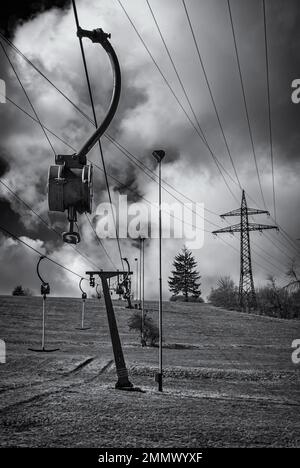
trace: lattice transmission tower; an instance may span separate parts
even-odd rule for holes
[[[244,189],[242,195],[241,208],[222,214],[221,217],[238,216],[240,217],[240,223],[217,230],[213,231],[213,234],[230,233],[240,232],[240,272],[239,295],[239,301],[240,305],[243,310],[257,309],[257,304],[253,278],[251,258],[250,238],[249,231],[260,231],[274,229],[278,230],[278,227],[274,225],[268,225],[253,223],[249,223],[249,215],[265,214],[269,215],[269,211],[250,208],[248,209]]]

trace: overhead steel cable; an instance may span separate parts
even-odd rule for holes
[[[266,232],[263,232],[263,234],[276,248],[278,250],[284,255],[291,261],[295,260],[294,259],[294,258],[290,256],[286,251],[285,253],[279,245],[269,236],[268,236]],[[282,245],[286,247],[286,245],[281,242],[280,243],[280,239],[278,239],[278,242]]]
[[[0,38],[0,45],[18,81],[26,97],[28,102],[34,113],[40,125],[42,131],[48,142],[50,147],[53,152],[54,156],[56,156],[56,153],[54,148],[48,136],[46,131],[41,122],[33,104],[15,68]]]
[[[223,237],[219,237],[220,240],[229,247],[235,251],[239,256],[240,254],[240,250],[235,247],[224,239]],[[254,263],[259,266],[266,272],[270,274],[272,274],[273,273],[269,270],[259,262],[253,258],[253,263]],[[254,251],[253,253],[260,256],[261,255]]]
[[[142,195],[141,195],[136,191],[131,188],[127,185],[123,183],[116,178],[110,174],[108,174],[109,177],[116,182],[119,186],[124,188],[136,195],[138,195],[140,199],[144,200],[147,203],[152,207],[155,207],[159,211],[159,207],[152,203],[152,202]],[[163,209],[161,211],[168,214],[174,219],[180,221],[182,224],[191,226],[192,227],[197,230],[206,232],[210,234],[212,232],[203,228],[200,228],[191,223],[188,222],[170,213]],[[92,161],[91,161],[96,168],[101,171],[104,171]]]
[[[37,67],[12,43],[3,36],[2,37],[0,32],[0,36],[10,45],[17,54],[21,57],[30,65],[42,76],[46,79],[48,83],[52,86],[87,120],[94,126],[96,126],[92,119],[79,108],[67,95],[63,92],[44,74]],[[105,133],[104,136],[111,141],[113,145],[117,147],[122,153],[121,148],[129,153],[132,157],[133,155],[129,151],[110,135],[107,133]],[[169,184],[163,179],[161,180],[170,186],[174,191],[188,199],[187,197]],[[218,214],[207,208],[205,208],[206,211],[218,216]],[[156,173],[150,169],[155,177],[157,177]],[[229,173],[227,173],[228,177],[231,177]],[[232,179],[232,182],[236,183],[234,179]],[[120,146],[116,146],[117,143]],[[142,164],[144,163],[139,160]],[[187,118],[189,117],[187,113]],[[197,127],[194,129],[197,130]]]
[[[36,119],[30,114],[24,110],[21,106],[17,105],[12,99],[8,98],[8,100],[27,116],[37,123],[38,123]],[[72,146],[67,142],[58,136],[58,135],[48,128],[46,129],[68,147],[76,152],[77,152],[77,149]],[[107,173],[110,178],[115,181],[120,185],[124,187],[126,185],[121,182],[115,177],[108,173]],[[93,161],[89,159],[88,161],[92,163],[94,167],[95,167],[102,172],[104,170]],[[192,227],[197,228],[196,226],[190,223],[185,222],[187,221],[180,220],[180,218],[176,218],[185,224],[191,225]],[[220,227],[220,226],[205,218],[204,218],[206,221],[216,227]],[[132,189],[128,189],[130,190],[141,198],[147,201],[146,199],[135,191],[132,190]],[[184,203],[176,197],[175,198],[180,204]],[[193,210],[192,211],[195,215],[199,216],[200,215]],[[149,176],[155,183],[156,181],[154,178],[149,175]],[[212,233],[210,231],[203,229],[201,229],[208,233]],[[174,195],[167,191],[170,194],[174,199]],[[190,199],[191,203],[192,202],[194,201]],[[134,161],[130,161],[133,163],[134,165]],[[151,202],[148,201],[150,204]]]
[[[35,118],[28,112],[14,101],[6,94],[5,97],[7,101],[8,101],[17,108],[23,113],[29,117],[30,119],[39,124],[39,121]],[[65,145],[74,151],[76,151],[74,147],[59,136],[46,126],[43,124],[42,124],[45,129],[46,130]]]
[[[203,138],[205,138],[201,127],[199,126],[198,119],[195,112],[191,102],[184,85],[171,54],[160,28],[153,10],[148,0],[146,0],[146,2],[150,11],[152,17],[157,29],[165,49],[173,68],[179,82],[184,95],[187,101],[192,114],[194,118],[196,123],[197,123],[202,134]]]
[[[59,140],[66,144],[66,142],[52,132],[50,131],[52,130],[46,129],[48,130],[58,138],[61,139]],[[33,117],[29,115],[31,114],[29,114],[21,108],[18,105],[17,107],[28,115],[32,118]],[[71,145],[68,144],[69,148],[70,147],[74,150],[73,146],[72,148]],[[38,120],[38,123],[41,124],[40,120]],[[87,115],[86,117],[88,118]],[[90,118],[89,120],[91,121]],[[294,245],[293,247],[295,248]]]
[[[61,264],[47,255],[44,254],[38,250],[31,246],[23,240],[1,225],[0,224],[0,229],[6,234],[24,245],[36,253],[41,256],[43,256],[49,260],[49,261],[72,274],[82,279],[82,275],[80,275],[69,268]]]
[[[41,76],[45,78],[50,85],[55,89],[87,120],[94,126],[95,125],[92,119],[79,108],[73,101],[52,82],[47,76],[40,71],[36,65],[31,61],[9,40],[0,32],[0,37],[5,40],[7,44],[11,46],[16,53],[21,57],[38,72]],[[289,243],[293,249],[299,252],[299,245],[297,245],[295,241],[279,223],[271,216],[271,219],[277,224],[280,229],[280,233]],[[53,132],[45,126],[45,129],[55,136],[73,150],[75,149],[69,144],[65,142]],[[245,189],[245,193],[249,199],[257,206],[258,206],[256,201]],[[34,121],[35,119],[33,117],[11,100],[12,103],[26,114],[28,114]],[[205,208],[205,210],[217,216],[219,215],[212,211]],[[232,182],[238,185],[235,179],[231,178]],[[114,145],[115,145],[116,140],[111,140]],[[173,186],[173,190],[179,193]],[[183,196],[188,199],[184,194],[180,194]],[[103,136],[107,137],[108,133]],[[6,96],[7,100],[10,99]],[[169,184],[170,188],[172,186]],[[122,150],[118,148],[120,151]]]
[[[86,114],[82,112],[80,108],[71,100],[50,80],[46,76],[42,74],[53,87],[64,97],[70,102],[73,107],[87,119],[90,123],[94,125],[93,121]],[[281,230],[280,232],[294,249],[299,253],[299,245],[296,246],[294,241],[291,237],[282,227],[279,223],[278,224]],[[30,64],[34,67],[37,72],[39,72],[39,70],[14,44],[13,46],[14,50]],[[132,156],[134,156],[129,152],[122,145],[111,137],[105,134],[106,138],[111,138],[110,142],[111,141],[120,151],[125,150]],[[36,120],[38,124],[39,122],[35,119],[26,111],[7,96],[6,95],[7,100],[8,100],[19,109],[33,120]],[[76,151],[75,148],[57,135],[47,127],[44,126],[48,132],[55,136],[74,151]],[[163,181],[167,184],[175,191],[187,199],[193,202],[195,202],[188,197],[180,192],[165,181]],[[247,195],[255,205],[257,205],[256,201],[246,192]],[[205,208],[205,210],[215,215],[218,214],[214,212]],[[236,183],[235,179],[231,180]],[[2,37],[7,40],[4,36]],[[119,146],[115,145],[118,143]],[[139,159],[139,161],[143,164]],[[10,44],[10,42],[7,43]]]
[[[8,191],[21,203],[37,217],[49,230],[53,232],[61,239],[61,235],[63,233],[59,231],[54,228],[38,213],[26,202],[10,187],[5,183],[3,179],[0,179],[0,182],[5,188]],[[82,256],[90,265],[92,265],[98,269],[99,269],[99,265],[98,267],[88,256],[81,252],[78,248],[74,246],[69,244],[71,248],[75,251],[76,251],[78,255]]]
[[[105,137],[121,152],[129,159],[133,160],[137,163],[140,170],[146,173],[145,170],[149,172],[151,175],[146,174],[150,177],[158,183],[158,175],[148,166],[136,156],[122,145],[122,144],[110,135],[105,133]],[[163,178],[161,179],[162,183],[169,187],[176,193],[192,203],[195,203],[195,200],[193,200],[189,197],[177,189]],[[218,217],[219,217],[219,214],[205,207],[204,210]],[[162,189],[165,190],[164,186],[162,185]],[[173,197],[173,194],[169,194]]]
[[[273,201],[273,205],[275,224],[276,222],[277,215],[276,210],[275,183],[274,168],[273,140],[272,129],[272,115],[271,110],[270,87],[269,68],[268,49],[267,30],[266,17],[266,13],[265,0],[262,1],[263,8],[263,17],[264,29],[265,51],[266,73],[267,97],[268,117],[269,137],[270,149],[271,165],[272,179]]]
[[[98,242],[102,248],[103,249],[110,260],[111,263],[113,267],[117,270],[117,268],[113,261],[112,260],[105,247],[102,241],[98,235],[94,227],[92,222],[89,217],[87,213],[85,213],[85,215],[91,228],[93,231]]]
[[[161,76],[182,110],[192,126],[208,150],[224,182],[232,196],[237,202],[237,198],[232,191],[222,171],[224,171],[229,178],[233,180],[231,174],[227,171],[223,165],[213,152],[208,142],[200,125],[196,126],[175,93],[169,82],[163,73],[161,69],[146,43],[136,27],[134,23],[121,1],[117,0],[124,12],[126,16],[139,38],[150,57]]]
[[[95,127],[98,127],[97,117],[96,114],[91,86],[87,64],[83,44],[82,39],[79,35],[79,40],[81,53],[85,72],[90,100],[93,116]],[[98,143],[99,147],[102,164],[104,172],[105,180],[109,201],[112,208],[112,200],[108,180],[104,156],[102,146],[100,139],[98,139]],[[120,242],[117,225],[114,213],[115,212],[111,209],[113,221],[115,227],[116,237],[119,253],[122,267],[124,270],[123,257],[121,250]],[[72,4],[75,20],[77,31],[81,28],[79,22],[77,9],[75,0],[72,0]]]
[[[31,115],[25,111],[24,110],[23,108],[15,104],[14,101],[9,98],[9,102],[10,102],[15,105],[21,111],[25,113],[25,115],[29,117],[34,121],[38,123],[36,119]],[[48,131],[58,138],[67,146],[68,146],[76,152],[76,148],[74,148],[67,142],[59,137],[53,132],[49,129],[48,130]],[[115,177],[110,174],[108,174],[109,177],[120,185],[124,187],[126,186]],[[103,169],[98,166],[94,161],[89,161],[92,162],[95,167],[103,173]],[[190,225],[190,223],[188,223],[179,218],[172,215],[170,216],[173,217],[186,224]],[[148,200],[144,197],[137,194],[148,203],[153,206],[153,204]],[[136,194],[138,193],[128,187],[127,187],[130,191]],[[191,224],[192,228],[198,229],[196,225]],[[213,225],[219,228],[220,226],[216,224],[213,223]],[[210,231],[204,229],[204,231],[210,233]],[[219,238],[222,240],[223,242],[223,238]],[[193,200],[189,199],[190,200],[193,202]],[[288,254],[285,255],[288,257]],[[210,222],[209,220],[206,221]],[[265,253],[267,253],[266,250]],[[232,244],[227,244],[230,245]]]
[[[231,162],[237,181],[241,190],[242,188],[237,172],[235,164],[232,157],[227,138],[224,131],[223,127],[213,94],[212,90],[204,64],[200,51],[197,39],[196,38],[194,30],[186,4],[184,0],[182,0],[183,5],[189,26],[197,53],[199,60],[204,76],[209,92],[215,112],[221,131],[227,152]]]
[[[94,124],[91,118],[78,106],[60,89],[32,62],[25,54],[23,54],[21,50],[11,41],[0,32],[0,37],[28,64],[55,89],[60,94],[81,114],[94,125]]]
[[[254,142],[251,126],[246,97],[240,61],[237,45],[236,35],[233,20],[230,3],[230,0],[227,0],[228,7],[231,27],[233,37],[235,53],[240,81],[241,85],[243,99],[245,111],[246,119],[248,127],[249,134],[255,165],[259,186],[264,207],[267,210],[260,177],[258,166],[257,159]]]

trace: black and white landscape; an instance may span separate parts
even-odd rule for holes
[[[299,447],[300,291],[299,151],[300,73],[300,4],[295,0],[43,0],[9,3],[0,20],[0,447],[188,448],[225,447]],[[123,391],[114,385],[128,375],[133,391]],[[100,131],[109,108],[109,124]]]

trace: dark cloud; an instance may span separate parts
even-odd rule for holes
[[[120,105],[108,132],[153,170],[158,170],[151,152],[157,147],[167,151],[163,166],[163,177],[181,192],[198,201],[204,201],[208,208],[218,213],[237,207],[220,176],[213,159],[189,123],[155,68],[116,2],[105,1],[101,2],[78,2],[78,9],[87,29],[103,25],[112,35],[112,41],[121,63],[123,84]],[[297,0],[266,1],[269,48],[271,98],[277,199],[279,218],[288,231],[299,232],[299,219],[292,214],[297,211],[299,199],[297,184],[299,136],[298,128],[300,107],[291,103],[291,80],[299,78],[300,8]],[[188,3],[205,66],[232,154],[243,185],[261,204],[243,105],[226,2],[218,0]],[[10,1],[8,17],[1,19],[1,26],[30,57],[38,67],[72,98],[87,114],[91,115],[90,102],[72,14],[69,1],[22,2],[20,8]],[[262,2],[258,0],[231,0],[246,93],[259,167],[268,204],[272,204],[264,43],[262,16]],[[47,219],[47,172],[53,157],[40,128],[8,103],[0,108],[1,118],[0,139],[6,157],[0,159],[0,172],[25,200]],[[180,2],[152,0],[153,7],[204,132],[214,152],[228,171],[233,172],[182,9]],[[94,129],[34,72],[10,52],[27,90],[37,109],[42,121],[78,149]],[[144,196],[153,202],[157,202],[157,185],[108,141],[103,137],[102,142],[108,172],[121,181],[123,186],[109,178],[113,197],[127,192],[129,203],[136,202]],[[79,268],[74,251],[67,255],[62,249],[61,239],[45,227],[18,204],[1,198],[1,218],[13,232],[44,241],[43,247]],[[131,0],[126,2],[133,18],[157,61],[186,109],[190,112],[148,12],[146,2]],[[100,47],[85,40],[85,47],[98,119],[103,117],[109,102],[112,84],[109,61]],[[226,274],[229,265],[234,265],[234,275],[238,279],[239,257],[219,241],[213,240],[207,235],[204,248],[197,254],[205,288],[209,288],[219,273]],[[107,261],[83,216],[79,220],[82,237],[80,249],[91,254],[101,265]],[[28,111],[32,112],[7,63],[0,54],[1,78],[6,80],[9,95]],[[94,209],[101,200],[108,200],[103,172],[95,169],[94,188]],[[157,245],[156,240],[147,242],[148,279],[151,286],[156,273]],[[164,241],[164,262],[167,275],[173,256],[185,241]],[[59,230],[66,230],[65,214],[49,214],[50,222]],[[121,241],[128,256],[137,256],[138,241]],[[106,242],[115,262],[119,262],[115,240]],[[65,154],[71,151],[50,135],[56,151]],[[99,150],[96,146],[89,156],[102,168]],[[258,281],[263,281],[265,270],[255,267]],[[208,219],[220,224],[219,218],[210,213]],[[163,192],[164,200],[173,201],[169,195]],[[240,198],[239,189],[233,185],[234,193]],[[64,8],[59,15],[52,7]],[[275,250],[272,254],[278,260],[280,253]],[[270,249],[269,245],[258,240],[265,248]],[[207,221],[206,230],[214,229]]]
[[[14,31],[16,27],[20,25],[24,22],[34,18],[42,12],[55,7],[63,9],[67,8],[70,4],[70,0],[41,0],[37,1],[29,0],[24,0],[21,2],[17,0],[11,0],[5,4],[5,10],[1,12],[0,23],[0,29],[2,33],[9,37],[13,36]]]
[[[8,173],[9,168],[9,164],[7,160],[1,154],[0,157],[0,177],[2,177],[7,171]]]
[[[13,210],[9,201],[2,198],[0,198],[0,207],[1,221],[1,225],[2,225],[14,234],[18,236],[23,235],[24,233],[24,226],[21,220],[21,219],[20,215]]]

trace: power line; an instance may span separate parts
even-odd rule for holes
[[[237,181],[241,190],[242,188],[237,172],[229,146],[223,127],[221,121],[220,116],[216,104],[212,91],[210,83],[205,69],[203,60],[200,51],[193,27],[188,10],[186,5],[185,0],[182,0],[183,5],[191,32],[199,60],[205,79],[209,92],[213,105],[215,112],[221,131],[227,152],[231,162]]]
[[[72,104],[74,108],[80,112],[90,123],[94,122],[75,105],[69,98],[44,75],[42,74],[49,83],[61,94]],[[105,135],[120,151],[127,151],[127,153],[133,157],[132,153],[128,152],[121,144],[108,135],[109,136]],[[49,129],[50,128],[45,127],[48,131],[70,148],[74,151],[76,151],[74,147],[72,146]],[[163,182],[179,194],[188,200],[194,203],[194,201],[176,189],[170,184],[166,181]],[[34,120],[38,123],[40,123],[35,119],[27,112],[19,106],[13,101],[8,97],[7,98],[8,100],[24,113]],[[285,237],[293,248],[298,251],[298,245],[296,248],[290,241],[294,242],[290,237],[288,233],[279,225],[280,229],[285,232]],[[18,54],[26,60],[39,72],[38,68],[28,60],[26,56],[16,48],[16,46],[12,45]],[[139,162],[156,176],[156,174],[152,171],[137,158],[135,159]],[[216,213],[206,208],[205,210],[215,215]],[[256,203],[248,193],[249,198]],[[233,180],[234,184],[236,182]]]
[[[83,44],[82,39],[79,35],[79,40],[81,53],[87,82],[88,89],[92,110],[95,127],[98,127],[97,117],[96,115],[93,97],[89,75]],[[102,147],[100,139],[98,139],[98,143],[99,147],[102,164],[104,172],[106,186],[110,204],[112,207],[112,200],[107,176],[104,156]],[[114,223],[115,228],[116,236],[120,258],[123,269],[124,269],[123,260],[123,256],[121,250],[120,242],[116,220],[112,210],[112,215]],[[81,28],[80,27],[76,5],[75,0],[72,0],[73,9],[77,31]]]
[[[152,203],[142,196],[137,192],[131,189],[121,182],[118,179],[107,172],[108,176],[114,180],[119,184],[124,187],[126,187],[135,194],[146,201],[151,204]],[[14,105],[27,116],[33,120],[34,122],[39,123],[32,115],[27,112],[20,106],[16,104],[13,100],[6,96],[7,100]],[[55,133],[50,129],[46,127],[48,131],[61,141],[67,146],[76,152],[77,150],[67,142],[61,138]],[[97,169],[103,173],[103,169],[98,166],[94,161],[89,160]],[[203,218],[214,226],[219,227],[219,226],[209,220]],[[183,223],[188,224],[197,229],[199,229],[194,225],[190,223],[185,222]],[[176,200],[183,204],[176,196],[175,198]],[[192,210],[195,215],[199,216],[199,214]],[[154,178],[149,175],[150,178],[156,182]],[[174,198],[174,195],[167,191],[170,195]],[[210,233],[210,231],[203,229],[205,232]],[[134,160],[130,162],[134,165]],[[175,218],[183,222],[180,218]],[[136,164],[142,171],[143,169]],[[120,148],[116,148],[123,152]],[[194,200],[188,199],[192,202]],[[133,159],[135,157],[132,155]],[[149,169],[150,173],[152,171]],[[146,175],[148,175],[144,170]],[[136,157],[137,161],[140,161],[137,159]]]
[[[276,205],[275,188],[274,165],[273,146],[272,123],[270,92],[269,66],[268,53],[267,27],[266,22],[266,15],[265,0],[261,3],[263,4],[263,18],[264,28],[265,50],[266,71],[267,93],[268,119],[269,132],[270,152],[271,162],[272,180],[273,202],[274,215],[275,223],[277,218],[276,211]]]
[[[9,56],[1,40],[0,41],[0,45],[17,79],[34,113],[40,125],[41,129],[45,136],[47,141],[48,141],[49,145],[53,152],[53,153],[55,157],[56,153],[52,144],[41,122],[33,104],[32,103],[30,98],[13,64],[9,57]]]
[[[85,215],[93,231],[98,242],[102,248],[105,252],[114,268],[117,269],[116,265],[115,265],[107,251],[102,241],[98,235],[94,227],[92,222],[89,217],[87,213],[85,213]]]
[[[239,56],[237,45],[236,36],[233,21],[231,9],[230,4],[230,0],[227,0],[228,7],[232,32],[233,36],[234,46],[237,63],[242,92],[243,99],[245,110],[246,118],[248,126],[249,133],[252,150],[254,159],[257,176],[261,193],[263,204],[266,210],[267,209],[262,188],[259,172],[256,154],[253,137],[248,109],[245,91]]]
[[[51,130],[44,126],[39,118],[37,113],[29,98],[28,94],[26,92],[16,71],[8,57],[6,52],[4,49],[2,42],[0,44],[6,55],[26,96],[35,114],[36,118],[34,118],[26,111],[18,105],[11,99],[6,95],[6,99],[14,105],[20,110],[40,125],[52,149],[53,147],[49,139],[45,130],[52,134],[63,143],[74,151],[76,151],[75,148],[65,141]],[[43,223],[49,228],[49,224],[25,202],[19,197],[10,189],[6,186],[7,189],[11,191],[14,195],[18,199],[37,216],[38,216]],[[30,62],[24,54],[23,54],[11,43],[12,47],[29,63],[33,66],[35,70],[39,72],[38,68],[34,66],[31,61]],[[91,262],[86,256],[79,251],[79,249],[72,245],[71,247],[90,262]],[[54,86],[56,90],[60,91],[43,73],[42,75],[45,79]],[[76,107],[76,105],[64,94],[62,95]],[[60,236],[61,234],[50,226],[51,230]],[[111,261],[110,257],[104,246],[102,245],[103,249],[110,260]],[[92,262],[93,267],[100,268]],[[82,114],[87,118],[91,121],[86,114]],[[0,182],[5,185],[1,180]],[[97,123],[94,124],[97,125]]]
[[[198,124],[200,132],[202,133],[203,138],[205,138],[201,127],[199,124],[198,119],[196,115],[193,107],[190,100],[185,88],[178,71],[165,40],[158,23],[152,8],[148,0],[146,0],[146,2],[149,8],[150,12],[155,24],[166,51],[176,75],[188,104],[193,115],[196,123]]]
[[[0,34],[0,38],[1,37],[6,40],[7,44],[11,46],[15,52],[37,71],[40,75],[46,79],[48,83],[52,86],[87,120],[94,126],[96,125],[91,118],[86,114],[63,92],[44,74],[10,41]],[[128,150],[108,134],[107,133],[103,135],[110,140],[114,146],[116,146],[122,153],[122,150],[127,151],[127,153],[133,156]],[[173,187],[163,179],[161,180],[176,192],[185,198],[194,203],[195,202]],[[45,128],[57,138],[73,150],[75,149],[67,143],[54,133],[46,127]],[[214,215],[219,216],[214,212],[205,207],[205,211],[209,212]],[[28,113],[12,101],[11,101],[15,106],[20,108],[24,113]],[[148,168],[152,172],[155,177],[157,177],[155,172]],[[138,161],[146,167],[141,161],[136,158]],[[188,119],[190,117],[186,114]],[[226,174],[231,177],[229,173]],[[178,101],[179,105],[182,104]],[[235,183],[234,179],[231,180]],[[174,98],[177,98],[176,94]],[[174,91],[171,89],[172,93]],[[33,117],[29,115],[31,118]]]
[[[14,101],[9,98],[8,100],[13,104],[20,110],[25,113],[25,115],[29,117],[33,120],[38,123],[36,119],[28,113],[21,107],[15,104]],[[127,189],[136,194],[137,194],[137,192],[131,189],[116,178],[110,174],[107,175],[120,185],[127,188]],[[175,219],[177,219],[185,224],[190,224],[177,217],[173,215],[170,216],[174,218]],[[60,140],[66,145],[70,147],[76,152],[76,148],[71,147],[67,142],[62,139]],[[102,172],[103,172],[103,168],[102,170],[95,162],[91,161],[89,162],[92,162],[95,167]],[[154,205],[148,200],[144,197],[138,194],[139,196],[152,206]],[[56,134],[49,129],[47,130],[52,133],[55,136],[60,139]],[[191,224],[192,228],[199,229],[195,225]],[[238,252],[231,244],[226,244],[231,246],[232,248]],[[204,231],[209,233],[211,232],[205,229],[204,230]],[[263,269],[264,267],[261,265],[256,261],[256,263],[260,265]],[[219,227],[218,225],[213,223],[214,226]],[[193,202],[193,200],[192,200],[187,197],[186,198]],[[221,238],[222,242],[223,241],[225,240]],[[108,257],[110,258],[110,257],[107,252]],[[173,194],[169,194],[172,195],[173,197]],[[266,250],[265,253],[267,253]],[[136,159],[139,161],[137,158]]]
[[[71,148],[74,150],[74,148],[72,147],[59,137],[51,131],[52,130],[46,129],[48,130],[61,141],[65,144],[66,144]],[[14,101],[11,100],[9,101],[16,105],[19,109],[26,113],[26,114],[32,118],[32,116],[25,111],[19,106],[12,102]],[[70,101],[68,102],[71,102],[76,108],[76,105],[69,100],[66,95],[63,96]],[[86,114],[83,114],[85,117],[89,119],[89,121],[91,121]],[[39,119],[37,121],[41,126],[41,123]],[[46,76],[45,78],[52,84],[52,82],[50,82],[47,78]],[[188,198],[183,194],[180,195],[185,196],[183,197]],[[172,189],[174,189],[170,184],[169,184]],[[36,67],[34,68],[37,70],[39,70]],[[169,194],[172,195],[173,197],[173,194]],[[59,89],[57,88],[56,88],[57,90]],[[191,198],[190,201],[192,201]],[[26,58],[25,55],[24,57]],[[179,201],[178,198],[177,200]],[[170,193],[169,191],[168,193]],[[87,258],[86,256],[85,258]],[[38,119],[38,116],[37,117]]]
[[[26,202],[12,189],[5,183],[3,179],[0,179],[0,182],[6,189],[8,191],[21,203],[37,217],[49,230],[53,232],[61,239],[61,235],[63,233],[58,231],[54,228],[38,213]],[[93,262],[89,259],[89,257],[84,254],[76,247],[72,245],[70,245],[76,252],[92,265],[98,269],[99,267]]]
[[[293,261],[293,257],[292,257],[286,252],[284,252],[278,244],[269,236],[268,236],[266,232],[263,232],[263,234],[276,248],[278,250],[291,261]],[[278,241],[281,245],[286,246],[286,245],[281,242],[279,238]]]
[[[49,260],[49,261],[72,274],[82,279],[82,275],[80,275],[56,261],[51,258],[48,256],[43,254],[43,253],[31,246],[19,237],[12,233],[7,229],[0,225],[0,229],[6,234],[24,245],[36,253],[41,256],[43,256]]]
[[[15,102],[7,95],[5,95],[6,100],[8,101],[21,111],[23,113],[29,117],[30,119],[39,124],[38,120],[36,119],[24,109]],[[46,126],[43,123],[43,126],[45,129],[46,130],[65,145],[71,149],[72,151],[76,151],[74,147],[59,136]]]
[[[194,123],[188,114],[165,76],[150,50],[135,25],[121,1],[117,0],[124,12],[126,16],[139,38],[143,45],[163,79],[165,83],[169,89],[187,118],[201,140],[207,148],[216,166],[219,171],[222,178],[229,191],[233,197],[237,201],[238,199],[232,191],[222,171],[223,170],[230,179],[233,180],[232,176],[228,172],[220,161],[216,156],[212,150],[206,138],[198,120],[198,128]]]
[[[57,90],[57,92],[63,96],[81,115],[93,125],[95,125],[92,119],[86,114],[64,93],[44,74],[37,67],[9,40],[0,32],[0,37],[5,40],[7,44],[11,46],[17,54],[21,57],[30,65],[52,86]],[[277,221],[277,224],[280,229],[280,233],[290,245],[294,249],[299,253],[299,247],[288,233],[284,229]],[[68,143],[67,143],[45,126],[45,129],[55,136],[61,141],[73,150],[75,149]],[[28,115],[34,120],[36,120],[33,117],[6,96],[7,100],[11,102],[23,112]],[[245,189],[246,196],[257,206],[258,206],[257,202],[253,198]],[[238,183],[227,173],[230,178],[234,184]],[[215,215],[218,215],[212,211],[205,208],[205,210]],[[181,193],[181,195],[188,199],[194,203],[196,203],[187,197]],[[151,53],[147,48],[148,52],[153,59]],[[173,190],[177,191],[180,194],[180,192],[173,187]],[[112,143],[115,144],[116,140],[114,142],[112,139]],[[275,223],[276,220],[271,217]],[[137,30],[136,31],[139,36],[140,36]],[[121,147],[122,145],[118,142]],[[172,186],[169,184],[171,188]]]
[[[74,103],[70,98],[51,81],[33,62],[24,54],[21,51],[14,43],[7,38],[0,32],[0,37],[28,64],[55,89],[60,94],[81,114],[94,125],[93,121],[92,120],[87,114],[83,112],[81,108]]]

